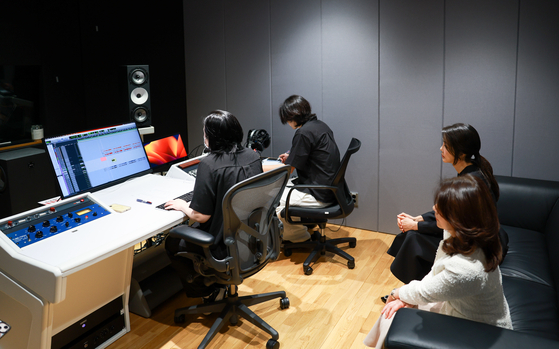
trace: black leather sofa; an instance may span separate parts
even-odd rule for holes
[[[514,330],[508,330],[481,323],[413,309],[402,309],[397,312],[384,344],[384,348],[554,348],[559,348],[559,182],[555,182],[502,176],[496,176],[501,191],[498,208],[500,222],[509,235],[509,251],[501,267],[504,291],[509,305]]]

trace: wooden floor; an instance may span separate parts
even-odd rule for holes
[[[290,308],[281,311],[279,299],[251,307],[256,313],[278,331],[281,348],[344,349],[365,348],[362,341],[378,317],[383,306],[379,298],[402,284],[391,274],[389,267],[393,258],[385,253],[395,236],[386,234],[346,227],[342,227],[337,233],[326,229],[326,234],[329,238],[352,236],[357,238],[356,248],[342,247],[355,258],[356,266],[353,270],[348,269],[345,260],[328,252],[315,264],[313,274],[308,276],[303,273],[302,264],[308,253],[295,251],[289,258],[282,255],[278,260],[269,264],[260,272],[245,281],[239,288],[239,296],[285,290],[290,301]],[[107,348],[184,349],[197,348],[218,315],[208,316],[188,316],[185,323],[176,326],[173,321],[174,309],[199,303],[201,299],[188,299],[183,293],[179,293],[155,309],[151,318],[144,318],[131,313],[131,331]],[[241,317],[237,326],[225,326],[206,348],[265,348],[270,336]],[[335,231],[338,226],[329,226]]]

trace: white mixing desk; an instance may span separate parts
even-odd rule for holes
[[[134,245],[158,233],[163,232],[185,220],[183,212],[160,210],[156,206],[193,189],[194,180],[173,178],[154,175],[146,175],[108,188],[93,194],[86,194],[0,220],[0,228],[21,222],[48,219],[52,213],[52,222],[63,208],[82,198],[96,204],[103,213],[80,225],[48,237],[46,235],[20,247],[5,234],[0,233],[0,320],[12,327],[0,339],[0,348],[28,349],[73,348],[104,348],[130,330],[128,304]],[[129,206],[130,210],[119,213],[110,208],[114,204]],[[79,215],[85,220],[88,216],[80,210]],[[116,315],[109,315],[116,310]]]

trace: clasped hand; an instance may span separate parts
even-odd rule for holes
[[[404,233],[410,230],[417,230],[418,228],[418,222],[423,221],[423,217],[420,215],[415,217],[410,215],[406,213],[402,213],[398,215],[397,216],[397,223],[400,230]]]

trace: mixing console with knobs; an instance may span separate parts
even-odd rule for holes
[[[86,196],[76,199],[62,202],[45,208],[32,214],[25,213],[20,216],[11,217],[7,220],[0,221],[0,230],[20,248],[43,240],[105,216],[111,213],[90,198]]]

